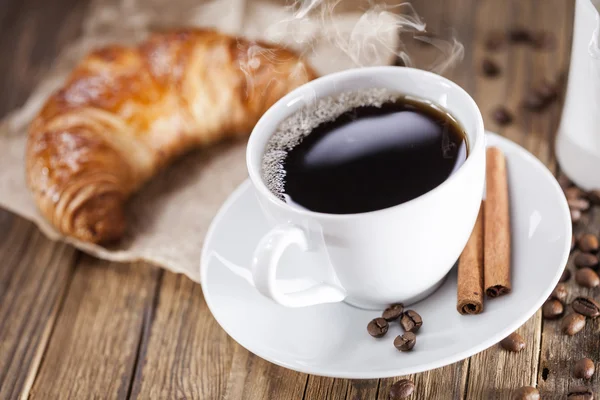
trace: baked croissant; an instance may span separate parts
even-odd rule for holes
[[[26,155],[26,176],[38,207],[46,218],[62,233],[89,242],[99,243],[117,240],[123,235],[126,225],[124,205],[129,196],[160,169],[176,157],[193,148],[205,146],[225,138],[248,134],[260,117],[271,105],[288,92],[315,77],[314,71],[295,53],[277,46],[254,42],[208,30],[186,29],[153,35],[136,47],[109,46],[93,52],[83,59],[71,74],[64,87],[51,96],[30,127]]]

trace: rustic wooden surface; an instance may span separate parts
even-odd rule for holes
[[[86,398],[309,399],[387,399],[390,386],[399,378],[352,381],[311,376],[280,368],[251,354],[228,337],[211,316],[198,285],[185,278],[144,264],[121,265],[95,260],[66,246],[48,241],[30,224],[0,209],[0,399],[32,397],[42,399]],[[553,153],[553,140],[560,116],[561,104],[554,104],[546,113],[534,114],[521,111],[521,102],[526,91],[546,77],[553,78],[568,68],[574,0],[415,0],[414,5],[432,30],[447,36],[452,33],[466,46],[464,62],[446,74],[472,94],[483,112],[486,126],[523,145],[543,161],[552,171],[559,172]],[[562,399],[571,385],[582,384],[571,377],[572,362],[583,355],[600,361],[599,322],[588,323],[583,333],[570,338],[560,335],[557,322],[542,321],[539,311],[518,330],[527,340],[527,348],[519,354],[508,353],[495,346],[471,358],[439,369],[410,376],[417,386],[413,399],[508,399],[513,388],[527,384],[539,386],[544,399]],[[78,36],[87,1],[0,0],[0,115],[22,104],[63,45]],[[535,51],[522,46],[510,46],[490,56],[482,44],[487,32],[524,25],[553,32],[558,40],[554,52]],[[512,125],[500,128],[490,117],[493,109],[503,103],[518,116]],[[576,232],[600,232],[600,209],[594,209],[576,227]],[[502,68],[502,75],[492,80],[481,76],[482,58],[491,56]],[[408,45],[418,65],[424,65],[435,57],[435,50],[427,46]],[[571,280],[571,298],[580,293],[598,295],[598,290],[577,288]],[[588,384],[600,395],[599,374]]]

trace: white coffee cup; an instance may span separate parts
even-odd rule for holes
[[[247,147],[247,165],[249,174],[261,207],[274,226],[260,241],[254,253],[252,271],[255,286],[265,296],[284,306],[295,307],[342,301],[363,308],[382,310],[390,304],[396,302],[413,303],[425,297],[437,289],[458,258],[469,237],[475,222],[483,193],[485,173],[485,140],[482,116],[473,99],[458,85],[436,74],[411,68],[390,66],[353,69],[325,76],[303,85],[281,99],[266,112],[254,128]],[[410,201],[378,211],[344,215],[313,212],[286,203],[269,191],[261,175],[261,164],[267,142],[282,121],[316,99],[365,88],[384,88],[431,101],[445,108],[460,122],[466,132],[469,145],[469,154],[463,165],[438,187]],[[286,293],[278,286],[276,275],[282,254],[290,245],[297,245],[306,252],[322,252],[330,263],[321,267],[333,269],[332,279],[303,290]]]

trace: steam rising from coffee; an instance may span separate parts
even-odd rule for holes
[[[348,11],[348,3],[341,0],[292,0],[286,7],[288,17],[275,22],[267,29],[267,37],[282,45],[288,45],[310,61],[323,41],[337,49],[352,61],[353,66],[360,67],[389,64],[395,59],[401,60],[405,66],[415,66],[406,46],[400,39],[402,33],[408,33],[410,40],[420,41],[432,46],[439,54],[431,65],[417,67],[441,74],[462,60],[464,53],[463,45],[454,37],[444,39],[431,36],[427,31],[425,23],[409,2],[393,4],[388,0],[366,0],[351,3],[357,8]],[[248,50],[248,59],[241,67],[246,76],[248,87],[252,88],[252,72],[259,68],[261,56],[268,59],[275,79],[282,79],[284,71],[277,71],[278,60],[270,50],[255,42]],[[293,73],[303,77],[306,73],[303,65],[299,64]]]

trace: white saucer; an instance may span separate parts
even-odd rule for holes
[[[403,330],[394,322],[384,339],[375,339],[368,335],[366,328],[368,322],[380,314],[350,306],[344,303],[330,304],[297,309],[288,309],[276,304],[259,294],[251,283],[249,267],[253,251],[260,238],[269,228],[248,181],[242,184],[228,199],[215,218],[204,242],[201,266],[201,282],[206,302],[217,321],[230,336],[251,352],[273,363],[305,373],[342,378],[379,378],[410,374],[444,366],[468,357],[493,345],[522,325],[539,309],[558,281],[568,258],[571,239],[571,222],[565,197],[553,176],[542,163],[521,147],[494,134],[487,134],[488,146],[498,146],[506,153],[508,167],[513,239],[513,293],[501,298],[486,301],[484,313],[474,316],[460,316],[456,310],[456,269],[452,270],[444,284],[431,296],[410,307],[419,312],[424,322],[417,336],[417,344],[412,352],[402,353],[393,348],[393,339]],[[285,265],[279,277],[292,285],[311,273],[319,264],[291,248],[283,261]]]

